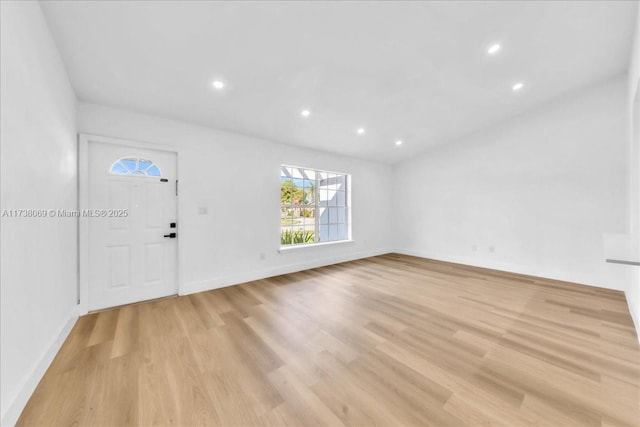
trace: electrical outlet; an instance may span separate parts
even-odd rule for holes
[[[198,214],[201,215],[207,215],[208,213],[208,208],[205,206],[202,206],[198,207]]]
[[[489,252],[492,253],[496,252],[495,251],[495,250],[494,246],[490,246],[489,248]]]
[[[475,244],[474,243],[471,247],[472,251],[477,251],[477,245]]]
[[[260,260],[265,260],[266,258],[266,254],[263,252],[261,252],[260,255]]]

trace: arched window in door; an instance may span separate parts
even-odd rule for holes
[[[116,175],[144,176],[155,177],[161,177],[162,175],[160,168],[153,161],[137,157],[124,157],[114,162],[110,169],[110,173]]]

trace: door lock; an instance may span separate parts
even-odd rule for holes
[[[175,233],[172,233],[164,235],[165,238],[176,238],[177,236],[177,234]]]

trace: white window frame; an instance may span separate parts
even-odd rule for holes
[[[314,209],[314,243],[280,244],[281,251],[306,247],[313,247],[337,244],[348,242],[352,242],[351,199],[351,174],[343,172],[339,172],[285,164],[281,164],[280,171],[280,177],[289,168],[307,171],[311,171],[315,173],[313,205],[301,205],[297,208],[304,209]],[[319,213],[321,208],[330,208],[333,206],[320,206],[320,189],[321,173],[345,176],[344,200],[345,217],[344,222],[323,224],[327,226],[344,224],[346,229],[346,236],[344,239],[336,240],[320,241],[320,217]],[[280,203],[281,213],[283,207],[287,205]],[[282,236],[282,224],[279,230]],[[290,176],[291,179],[299,179]],[[282,179],[280,179],[280,185],[282,185]]]
[[[157,164],[151,160],[142,158],[138,156],[133,155],[129,156],[122,157],[113,162],[109,170],[109,174],[114,175],[122,176],[141,177],[155,177],[159,178],[163,177],[161,168]],[[132,170],[123,162],[127,160],[135,160],[136,164],[136,169]],[[114,167],[119,163],[121,167],[126,170],[126,173],[120,173],[114,172]],[[139,165],[141,161],[146,162],[150,162],[150,165],[144,169],[140,169]],[[157,168],[159,175],[148,175],[148,171],[150,171],[153,167]],[[133,173],[136,171],[142,172],[139,174]]]

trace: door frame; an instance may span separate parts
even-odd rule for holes
[[[89,144],[93,142],[105,144],[109,144],[129,147],[133,149],[148,149],[176,153],[176,179],[179,180],[180,173],[179,164],[179,149],[174,146],[109,137],[80,133],[78,137],[78,207],[80,211],[89,208]],[[89,284],[88,280],[89,272],[89,218],[79,215],[78,232],[78,315],[88,314],[89,300]],[[177,238],[177,258],[176,262],[177,274],[177,294],[181,296],[183,289],[182,265],[183,255],[183,249],[182,238]],[[178,224],[180,224],[181,213],[182,209],[178,192],[176,203]]]

